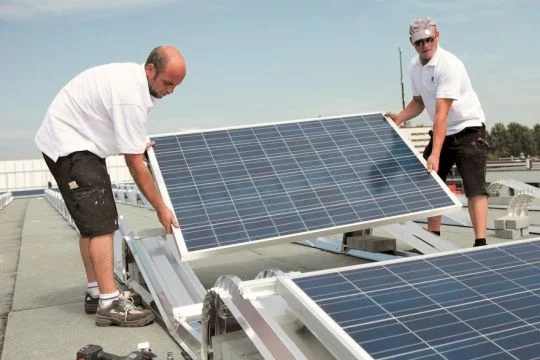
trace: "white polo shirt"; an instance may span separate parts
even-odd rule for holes
[[[119,154],[139,154],[145,151],[147,136],[147,116],[154,104],[155,99],[150,95],[144,65],[133,63],[112,63],[91,68],[79,74],[62,88],[49,107],[42,124],[35,137],[35,142],[40,150],[56,162],[58,158],[74,152],[87,150],[102,158]]]
[[[419,56],[413,58],[410,68],[411,81],[413,96],[421,96],[428,114],[432,121],[434,120],[436,98],[446,98],[454,100],[448,114],[447,121],[446,135],[451,135],[457,133],[467,127],[476,126],[481,126],[485,121],[485,116],[478,98],[472,87],[471,83],[464,65],[455,55],[443,49],[439,46],[434,55],[426,65],[422,65]]]

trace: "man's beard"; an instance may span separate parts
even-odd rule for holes
[[[149,91],[151,95],[152,96],[156,98],[160,98],[163,97],[150,86],[149,87]]]
[[[154,89],[152,87],[149,82],[149,91],[152,97],[159,98],[159,99],[163,97],[163,95],[161,95]],[[156,72],[153,78],[154,83],[158,77],[158,76],[160,73],[161,72],[156,70]]]

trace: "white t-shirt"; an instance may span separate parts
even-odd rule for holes
[[[43,122],[35,137],[35,142],[40,150],[56,162],[59,157],[68,155],[74,152],[87,150],[102,158],[119,154],[139,154],[145,151],[147,139],[147,115],[156,100],[150,95],[144,65],[133,63],[112,63],[91,68],[79,74],[63,87],[50,105]]]
[[[481,126],[485,121],[485,116],[478,98],[472,87],[471,83],[464,65],[455,55],[443,49],[439,46],[434,55],[426,65],[422,65],[418,55],[413,59],[410,68],[411,81],[413,96],[421,96],[427,112],[432,121],[434,120],[436,99],[445,98],[454,100],[448,114],[447,123],[446,135],[451,135],[457,133],[467,127],[476,126]]]

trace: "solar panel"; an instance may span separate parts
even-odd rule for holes
[[[290,122],[266,125],[153,136],[155,143],[150,159],[160,190],[173,209],[181,224],[181,230],[174,232],[181,254],[192,258],[204,256],[216,250],[273,240],[295,241],[322,235],[369,227],[380,222],[394,222],[454,210],[461,205],[436,176],[428,174],[418,155],[402,138],[396,126],[379,113]]]
[[[407,259],[300,275],[289,279],[279,279],[282,286],[278,290],[298,312],[299,316],[311,324],[315,333],[324,327],[332,330],[318,336],[333,348],[329,350],[339,359],[383,359],[402,360],[425,359],[456,360],[479,359],[485,360],[520,359],[539,359],[540,353],[540,239],[496,247],[479,248],[445,254],[424,256]]]

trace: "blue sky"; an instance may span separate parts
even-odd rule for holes
[[[0,5],[0,39],[2,59],[0,69],[0,161],[41,157],[33,142],[33,137],[50,102],[62,86],[81,70],[96,65],[111,62],[144,62],[151,48],[163,43],[175,44],[183,53],[188,63],[188,75],[172,96],[165,97],[150,115],[149,133],[173,132],[188,128],[209,128],[272,122],[332,115],[391,110],[396,111],[401,109],[398,47],[402,47],[406,101],[411,98],[407,65],[415,53],[408,41],[408,23],[416,15],[429,15],[438,22],[442,45],[463,60],[486,113],[489,125],[515,121],[531,126],[539,121],[536,107],[540,93],[540,47],[538,37],[540,0],[275,0],[270,1],[246,0],[1,0]],[[428,123],[427,117],[423,116],[416,123]]]

